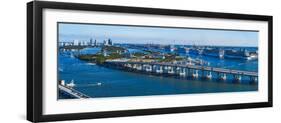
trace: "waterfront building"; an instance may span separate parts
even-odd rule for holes
[[[59,47],[64,47],[65,45],[65,43],[63,42],[59,42]]]
[[[66,42],[65,41],[64,46],[72,46],[73,44],[73,42]]]
[[[81,43],[81,46],[84,46],[88,44],[84,41],[79,42]]]
[[[78,40],[74,40],[73,43],[74,46],[80,46],[80,41]]]
[[[97,46],[97,40],[94,41],[94,46]]]
[[[92,38],[91,38],[89,43],[88,46],[97,46],[97,40],[95,38],[94,42]]]
[[[112,46],[113,44],[112,40],[109,38],[108,41],[108,45]]]
[[[83,46],[88,46],[89,42],[85,41],[83,41]]]
[[[108,40],[104,40],[104,41],[103,45],[106,46],[112,46],[113,44],[112,40],[109,38]]]
[[[93,46],[93,39],[91,37],[89,44],[87,45],[92,46]]]

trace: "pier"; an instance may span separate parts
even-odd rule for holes
[[[62,92],[67,94],[78,99],[82,99],[91,98],[91,97],[80,92],[72,88],[59,84],[58,87],[59,91],[63,91]]]
[[[214,74],[216,74],[217,79],[223,80],[227,80],[229,76],[232,76],[231,79],[238,82],[242,80],[242,78],[247,77],[252,82],[257,82],[258,80],[258,72],[240,70],[236,70],[223,68],[204,66],[183,64],[162,63],[156,62],[139,62],[119,61],[114,60],[116,61],[111,60],[113,61],[107,61],[103,64],[104,66],[119,69],[128,71],[132,71],[161,75],[170,75],[175,76],[190,77],[197,78],[202,77],[200,78],[210,79],[214,78]]]

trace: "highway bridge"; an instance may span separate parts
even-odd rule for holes
[[[91,97],[80,92],[72,88],[59,84],[58,87],[58,89],[64,93],[65,93],[73,97],[80,99],[91,98]]]
[[[241,81],[242,77],[248,77],[249,80],[253,82],[257,82],[258,80],[258,72],[239,70],[230,69],[222,68],[196,65],[182,64],[165,63],[153,62],[139,62],[121,61],[111,60],[113,61],[107,60],[103,65],[107,67],[111,67],[128,71],[132,71],[148,73],[157,74],[183,76],[190,76],[196,78],[200,77],[205,78],[212,79],[212,76],[213,78],[215,73],[218,79],[226,80],[229,76],[233,76],[229,78],[236,80],[234,81]]]

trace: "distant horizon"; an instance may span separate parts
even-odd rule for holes
[[[59,23],[59,29],[58,36],[59,42],[71,42],[75,40],[84,41],[89,42],[91,38],[101,44],[105,40],[112,39],[113,43],[126,44],[149,44],[172,45],[189,45],[204,46],[208,46],[245,47],[258,47],[258,32],[252,31],[223,30],[213,29],[215,30],[209,29],[180,28],[150,27],[128,26],[119,25],[81,24]]]
[[[156,45],[181,45],[190,46],[194,46],[191,44],[162,44],[148,43],[134,43],[130,42],[126,43],[115,43],[113,40],[113,44],[128,44],[143,45],[149,45],[147,44]],[[259,47],[257,46],[234,46],[220,45],[193,45],[196,46],[204,46],[219,47]],[[103,43],[103,41],[97,41],[97,43]],[[90,42],[90,38],[89,41],[84,41],[86,42]],[[70,42],[75,41],[73,40],[71,41],[67,41]],[[61,42],[66,42],[64,41],[58,41]]]

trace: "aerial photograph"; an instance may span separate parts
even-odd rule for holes
[[[258,91],[258,53],[259,32],[254,30],[240,30],[220,29],[200,28],[174,27],[135,25],[124,25],[85,23],[58,22],[57,25],[58,30],[57,35],[57,75],[58,99],[73,99],[123,97],[144,96],[159,96],[185,94],[235,93]]]

